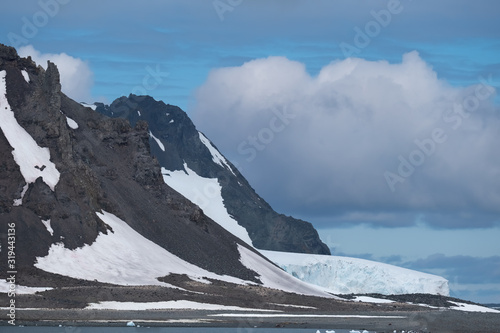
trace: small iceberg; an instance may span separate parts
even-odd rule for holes
[[[135,327],[136,326],[134,322],[132,321],[128,321],[126,326],[129,327]]]

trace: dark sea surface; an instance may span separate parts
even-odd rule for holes
[[[26,332],[43,333],[117,333],[121,332],[130,333],[175,333],[173,332],[185,333],[245,333],[318,333],[316,332],[325,333],[329,332],[342,333],[356,332],[363,333],[374,333],[374,331],[335,329],[315,329],[311,328],[307,329],[285,328],[251,328],[243,327],[239,328],[201,327],[127,327],[72,327],[26,326],[0,326],[0,332],[5,333],[22,333]]]

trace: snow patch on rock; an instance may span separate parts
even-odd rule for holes
[[[149,131],[149,136],[155,140],[159,147],[163,152],[165,152],[165,148],[163,144],[158,138],[153,135],[151,131]]]
[[[390,300],[371,297],[365,296],[358,296],[354,297],[353,301],[371,303],[376,303],[380,304],[387,303],[394,303],[395,301]]]
[[[14,289],[16,294],[34,294],[37,292],[41,292],[53,289],[54,288],[46,287],[30,287],[17,284],[15,284],[15,289]],[[11,283],[5,279],[0,279],[0,293],[8,293],[8,292],[13,290],[12,283]]]
[[[162,167],[162,174],[165,183],[181,194],[202,209],[206,215],[216,222],[228,231],[248,244],[252,246],[252,242],[246,229],[240,225],[235,219],[230,216],[224,204],[221,192],[221,186],[216,178],[206,178],[199,176],[196,172],[192,170],[184,162],[184,170],[170,171]]]
[[[59,180],[60,174],[54,163],[50,161],[50,152],[49,148],[44,148],[40,147],[29,133],[18,123],[6,97],[6,71],[0,71],[0,127],[9,143],[14,149],[12,153],[16,162],[19,166],[26,183],[33,183],[41,176],[43,180],[53,191]]]
[[[95,111],[97,107],[97,106],[93,104],[90,104],[84,103],[83,102],[79,104],[83,105],[82,106],[90,108]]]
[[[50,223],[51,223],[51,222],[50,218],[49,220],[41,220],[44,225],[49,233],[50,233],[52,237],[54,232],[53,230]]]
[[[21,193],[21,197],[18,199],[14,199],[14,201],[13,206],[21,206],[23,201],[23,199],[29,187],[29,184],[26,184],[23,188],[22,192]]]
[[[236,176],[234,172],[227,161],[222,155],[212,144],[201,132],[197,132],[199,133],[199,137],[201,141],[207,148],[210,152],[212,156],[212,160],[219,165],[228,169],[229,170]]]
[[[95,309],[102,310],[100,309],[115,310],[138,310],[142,311],[147,310],[156,310],[173,309],[177,310],[181,309],[198,310],[215,310],[219,311],[223,310],[234,311],[266,311],[279,312],[279,311],[260,309],[245,308],[236,306],[228,306],[216,304],[196,302],[185,300],[176,300],[172,301],[148,302],[128,302],[110,301],[95,303],[90,303],[85,309]]]
[[[26,70],[21,70],[21,72],[24,78],[27,83],[30,83],[30,79],[28,73],[27,74]]]
[[[78,126],[77,122],[70,118],[66,116],[66,120],[69,127],[73,129],[78,129],[79,126]]]

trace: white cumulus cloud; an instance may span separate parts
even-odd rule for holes
[[[495,94],[491,77],[479,78],[476,86],[454,88],[438,77],[435,71],[415,51],[403,55],[401,62],[371,61],[355,58],[332,62],[321,69],[318,75],[310,76],[302,63],[279,57],[253,60],[240,66],[214,69],[197,92],[194,110],[195,122],[222,151],[228,158],[237,163],[258,191],[272,203],[292,214],[312,215],[338,222],[370,222],[389,225],[412,224],[417,217],[422,221],[449,227],[468,227],[492,224],[492,217],[500,211],[500,186],[497,180],[500,175],[500,156],[496,153],[500,135],[499,107],[492,103]],[[389,218],[380,220],[381,213]]]
[[[59,70],[62,89],[63,92],[71,98],[79,102],[89,102],[93,101],[91,94],[91,90],[93,85],[93,73],[86,62],[78,58],[73,57],[64,53],[56,54],[42,53],[34,48],[31,44],[18,49],[18,52],[21,57],[31,56],[33,60],[36,63],[46,69],[48,60],[56,64]]]

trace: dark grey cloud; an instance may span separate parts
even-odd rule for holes
[[[422,271],[431,271],[437,269],[444,270],[443,276],[453,283],[462,284],[497,284],[498,288],[497,293],[500,293],[500,256],[482,257],[475,257],[459,255],[457,256],[447,256],[443,254],[436,254],[426,258],[420,259],[414,261],[403,263],[404,267]],[[464,244],[465,248],[469,244]]]
[[[276,206],[299,216],[311,216],[332,225],[350,223],[371,223],[386,226],[413,225],[418,218],[429,225],[445,228],[471,228],[491,226],[498,223],[500,187],[493,181],[500,171],[500,157],[495,153],[500,129],[499,107],[492,103],[495,93],[493,76],[479,78],[476,85],[465,87],[453,87],[438,78],[436,72],[415,51],[404,55],[401,63],[352,59],[333,62],[323,68],[317,76],[308,75],[304,64],[281,57],[271,57],[248,62],[241,66],[214,70],[197,94],[195,121],[230,159],[236,162],[250,181]]]

